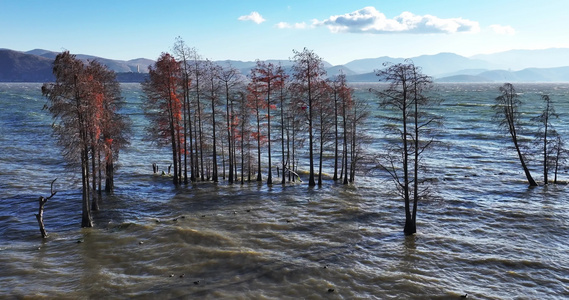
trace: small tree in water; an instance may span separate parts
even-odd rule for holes
[[[530,186],[537,186],[537,184],[531,175],[530,171],[527,166],[524,153],[522,153],[522,148],[520,144],[519,135],[522,130],[519,119],[520,114],[519,109],[521,105],[521,101],[518,94],[517,94],[513,85],[509,83],[505,83],[499,90],[500,90],[501,95],[496,98],[496,104],[494,107],[496,114],[495,118],[499,121],[500,126],[504,131],[508,132],[511,138],[523,169]]]
[[[427,113],[426,109],[438,103],[436,99],[430,97],[426,94],[432,89],[432,78],[421,73],[421,69],[410,61],[406,62],[392,65],[381,71],[377,71],[376,75],[380,77],[380,81],[385,81],[390,84],[385,90],[376,92],[381,101],[380,106],[394,110],[395,114],[388,118],[386,127],[389,135],[395,138],[397,142],[390,145],[388,152],[379,162],[379,168],[388,172],[393,179],[401,196],[404,200],[406,221],[404,228],[405,235],[411,235],[416,233],[416,223],[417,205],[419,198],[424,197],[427,189],[419,190],[420,183],[424,182],[419,171],[424,167],[420,162],[423,152],[432,145],[433,139],[429,137],[433,128],[439,123],[440,117]]]
[[[557,145],[560,141],[558,134],[551,123],[551,118],[558,118],[559,116],[555,111],[554,107],[550,98],[548,95],[542,95],[541,97],[544,102],[545,106],[542,112],[539,116],[531,119],[539,123],[540,130],[538,132],[536,142],[542,146],[543,164],[543,172],[544,184],[548,185],[549,181],[548,177],[549,169],[553,166],[557,171],[556,164],[558,161],[555,154],[559,153]],[[558,175],[556,171],[554,175]]]

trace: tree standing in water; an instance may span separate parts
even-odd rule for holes
[[[59,144],[63,149],[62,153],[72,167],[80,165],[82,182],[82,227],[92,227],[91,208],[97,209],[96,200],[91,203],[90,174],[92,177],[93,191],[97,188],[95,183],[99,182],[99,191],[102,174],[101,156],[104,152],[106,165],[107,187],[111,188],[114,169],[112,162],[118,157],[118,150],[128,142],[128,122],[115,111],[120,103],[120,89],[114,73],[99,63],[90,60],[87,65],[66,51],[57,55],[53,64],[53,73],[56,79],[55,83],[47,83],[42,86],[42,93],[49,101],[46,107],[52,115],[54,122],[53,128]],[[94,168],[99,168],[98,176]],[[90,164],[92,168],[90,173]]]
[[[514,87],[511,83],[506,83],[499,89],[501,94],[501,95],[496,98],[496,105],[493,107],[496,112],[495,118],[499,121],[500,127],[509,133],[523,169],[530,186],[537,186],[537,184],[533,178],[526,164],[525,156],[522,152],[519,137],[521,130],[519,118],[520,113],[519,108],[521,105],[521,101]]]
[[[309,152],[309,161],[310,165],[309,176],[309,186],[316,186],[314,171],[314,136],[313,123],[315,116],[315,112],[314,107],[318,100],[317,98],[319,94],[318,88],[323,86],[320,83],[324,81],[324,77],[326,74],[322,59],[312,51],[304,48],[302,52],[293,50],[294,55],[293,76],[294,80],[293,89],[299,99],[304,102],[304,106],[307,111],[306,117],[308,122]]]
[[[558,161],[553,154],[557,148],[555,144],[558,143],[558,139],[554,137],[559,135],[558,134],[553,127],[551,123],[551,118],[558,118],[559,115],[556,113],[549,95],[542,95],[541,97],[545,104],[545,107],[540,115],[532,119],[534,121],[539,122],[540,131],[538,131],[537,138],[537,142],[542,144],[543,150],[543,176],[545,186],[549,183],[548,175],[550,166],[555,166],[555,162]]]
[[[258,90],[265,99],[266,103],[263,105],[267,111],[266,117],[267,123],[267,143],[268,147],[267,151],[268,159],[268,169],[267,184],[273,184],[272,175],[272,160],[271,137],[271,110],[275,109],[274,100],[271,98],[280,87],[284,85],[283,72],[280,72],[280,67],[271,63],[267,63],[257,60],[257,64],[252,70],[251,80],[255,82]]]
[[[150,135],[163,145],[171,144],[173,169],[174,171],[173,183],[177,185],[181,183],[182,174],[179,173],[179,165],[181,162],[181,153],[183,148],[182,111],[182,102],[178,92],[179,83],[181,76],[180,64],[169,53],[162,53],[154,66],[149,67],[149,78],[142,84],[143,90],[146,95],[145,112],[151,123],[149,129]]]
[[[398,191],[405,203],[405,213],[406,219],[404,229],[404,235],[410,235],[416,233],[416,223],[417,205],[419,198],[424,197],[426,190],[420,191],[418,186],[425,180],[420,177],[419,170],[424,167],[420,162],[421,155],[432,145],[433,140],[429,136],[432,127],[436,125],[440,118],[428,113],[426,109],[438,102],[426,94],[432,89],[432,80],[429,76],[422,74],[420,68],[408,60],[404,63],[394,64],[375,74],[390,84],[385,90],[376,92],[381,100],[381,106],[392,109],[395,114],[388,118],[389,123],[386,127],[389,135],[399,140],[391,146],[384,160],[378,166],[389,173],[396,184]]]
[[[252,69],[251,74],[252,78],[250,82],[247,87],[247,105],[252,111],[256,117],[256,130],[252,134],[257,142],[257,176],[256,181],[262,181],[261,164],[261,145],[266,141],[266,137],[262,133],[261,126],[261,122],[263,118],[261,110],[265,107],[266,103],[263,98],[264,92],[260,80],[256,79],[256,73]]]

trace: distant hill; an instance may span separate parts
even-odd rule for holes
[[[569,82],[569,67],[559,67],[555,68],[529,68],[518,71],[494,70],[481,72],[475,75],[457,75],[439,78],[435,81],[440,82]]]
[[[530,50],[513,50],[491,54],[482,54],[469,57],[472,59],[482,60],[490,63],[496,66],[496,68],[516,71],[528,68],[553,68],[563,66],[569,66],[569,48],[548,48],[550,49]]]
[[[441,53],[433,55],[424,55],[410,58],[416,65],[422,68],[423,73],[434,77],[440,82],[493,81],[530,82],[551,82],[556,81],[569,82],[569,48],[552,48],[541,50],[515,50],[492,54],[477,55],[470,57],[466,57],[451,53]],[[25,52],[16,51],[8,49],[0,49],[0,81],[34,81],[39,82],[52,81],[51,65],[58,52],[41,49],[36,49]],[[406,59],[382,56],[375,58],[358,59],[342,65],[334,66],[324,61],[323,63],[330,77],[339,74],[340,70],[346,75],[348,80],[354,82],[374,82],[378,81],[374,71],[385,68],[384,63],[402,63]],[[155,63],[152,59],[139,58],[126,61],[104,58],[83,54],[75,54],[81,60],[97,60],[119,74],[119,81],[139,82],[145,79],[145,75],[135,75],[139,73],[146,74],[149,66]],[[251,68],[255,67],[256,61],[223,60],[215,62],[223,66],[230,65],[239,70],[243,75],[249,76]],[[280,60],[266,60],[273,64],[281,64],[285,69],[287,73],[292,74],[291,68],[294,63],[288,59]]]
[[[377,77],[375,72],[369,72],[371,73],[357,74],[345,76],[348,82],[378,82],[379,80],[379,78]]]
[[[148,73],[148,66],[153,64],[155,61],[148,59],[140,58],[127,61],[119,60],[108,59],[90,55],[80,54],[75,54],[77,58],[85,62],[88,60],[95,60],[105,65],[110,69],[116,72],[133,72]],[[39,49],[35,49],[24,53],[29,54],[36,55],[51,59],[53,61],[59,52],[55,52],[47,50]]]
[[[441,53],[434,55],[425,55],[409,58],[416,65],[422,68],[423,73],[433,76],[438,76],[443,74],[465,69],[491,69],[495,67],[493,64],[480,60],[472,59],[452,53]],[[391,63],[395,64],[404,62],[406,58],[393,58],[384,56],[377,58],[372,58],[355,60],[345,64],[346,67],[360,74],[372,72],[377,69],[383,69],[385,63]]]
[[[7,49],[0,49],[0,81],[5,82],[40,82],[51,81],[53,80],[52,69],[52,64],[53,60],[43,57],[35,55],[31,55],[20,52]]]
[[[488,82],[494,82],[494,81],[484,77],[475,75],[451,75],[453,76],[444,77],[440,79],[436,79],[436,82],[443,83],[467,83]]]

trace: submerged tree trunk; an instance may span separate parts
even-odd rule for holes
[[[39,210],[38,214],[35,215],[38,222],[42,238],[47,238],[48,236],[46,231],[45,228],[43,220],[43,214],[44,206],[48,199],[43,197],[44,196],[40,196],[39,199]]]
[[[518,144],[516,139],[514,142],[517,153],[521,163],[523,169],[527,179],[530,186],[536,186],[538,185],[533,178],[526,164]]]
[[[93,227],[91,216],[90,206],[89,185],[88,176],[89,178],[88,161],[88,154],[86,149],[83,149],[81,154],[82,158],[82,223],[82,227]]]
[[[96,193],[97,177],[96,172],[97,174],[96,167],[96,148],[93,146],[91,146],[91,163],[92,171],[91,169],[92,177],[92,186],[93,198],[91,202],[91,210],[94,211],[98,211],[99,209],[98,196]]]
[[[43,214],[44,206],[47,202],[50,199],[58,192],[53,190],[53,185],[57,178],[52,181],[51,186],[51,194],[50,196],[46,198],[42,196],[39,197],[39,210],[38,214],[35,215],[42,235],[42,238],[46,238],[48,237],[43,221]]]
[[[105,190],[108,194],[109,193],[113,192],[114,188],[114,164],[111,159],[111,161],[109,162],[107,162],[106,167],[105,186]]]

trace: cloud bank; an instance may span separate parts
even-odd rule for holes
[[[254,11],[248,15],[244,15],[239,17],[238,20],[241,21],[252,21],[256,23],[257,24],[259,24],[265,21],[266,21],[258,12]]]
[[[506,26],[495,24],[494,25],[490,25],[490,27],[496,34],[507,35],[514,35],[515,33],[515,29],[510,26]]]
[[[331,16],[327,19],[321,21],[317,20],[313,21],[313,26],[326,26],[331,32],[338,33],[342,33],[346,32],[353,33],[369,33],[376,34],[399,33],[412,33],[416,34],[429,33],[441,33],[476,32],[481,31],[478,22],[460,18],[453,18],[443,19],[430,15],[419,16],[409,12],[404,12],[394,18],[390,19],[373,7],[369,6],[348,14]]]
[[[275,25],[275,26],[280,29],[302,29],[307,28],[307,24],[304,22],[292,24],[285,22],[280,22]]]

